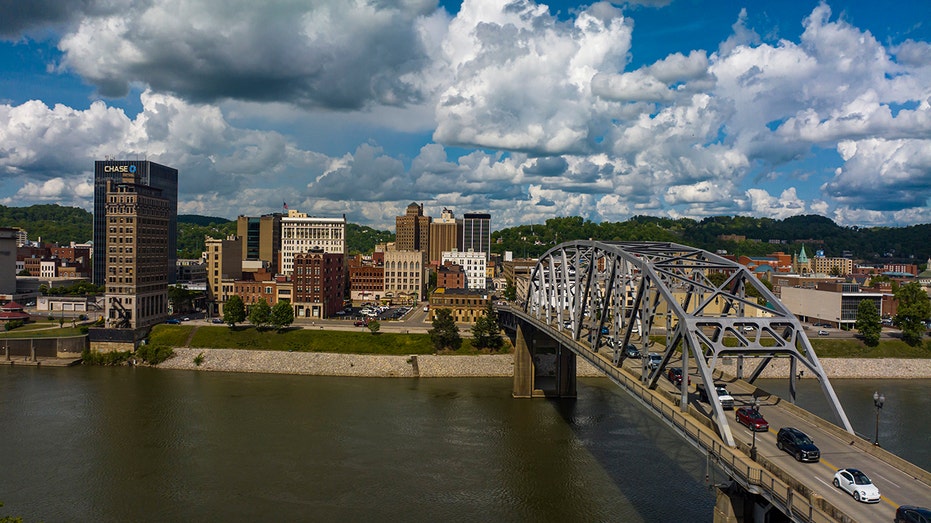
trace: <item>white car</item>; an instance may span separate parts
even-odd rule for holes
[[[864,473],[857,469],[849,468],[839,470],[835,473],[833,481],[834,486],[840,488],[853,496],[855,500],[867,503],[878,503],[881,498],[879,490]]]

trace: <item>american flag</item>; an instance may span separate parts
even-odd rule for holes
[[[283,202],[283,207],[286,211],[288,208],[288,207],[286,202]]]

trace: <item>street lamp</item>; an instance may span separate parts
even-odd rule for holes
[[[885,399],[884,395],[877,391],[873,395],[874,404],[876,408],[876,422],[875,427],[874,446],[880,446],[878,440],[879,419],[881,410],[883,406]]]
[[[753,461],[756,461],[757,457],[756,438],[756,431],[751,422],[752,443],[750,451],[750,456]],[[757,396],[754,400],[753,408],[755,412],[759,413],[760,400]]]

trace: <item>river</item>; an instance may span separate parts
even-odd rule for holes
[[[346,378],[174,371],[145,368],[46,368],[0,367],[0,423],[3,428],[0,483],[0,515],[20,515],[27,523],[67,521],[627,521],[710,521],[714,499],[709,485],[724,478],[707,467],[703,457],[606,379],[580,379],[578,400],[512,400],[509,378],[411,379]],[[927,416],[912,416],[922,420],[915,441],[879,434],[891,451],[894,443],[904,445],[901,454],[927,469],[927,440]],[[909,412],[901,397],[929,387],[930,380],[882,383],[890,420],[898,410]],[[871,398],[863,421],[857,409],[857,431],[874,426]],[[835,384],[843,402],[848,386],[860,387],[863,382]]]

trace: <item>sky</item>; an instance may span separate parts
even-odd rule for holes
[[[73,0],[0,0],[0,205],[17,206],[50,203],[93,209],[93,161],[106,159],[147,159],[179,169],[179,213],[233,218],[294,210],[389,230],[411,202],[423,203],[425,214],[488,212],[495,230],[567,215],[612,222],[640,215],[701,219],[709,216],[740,215],[781,219],[800,214],[821,214],[844,226],[903,226],[931,222],[931,2],[666,0],[617,3],[537,2],[529,0]]]

